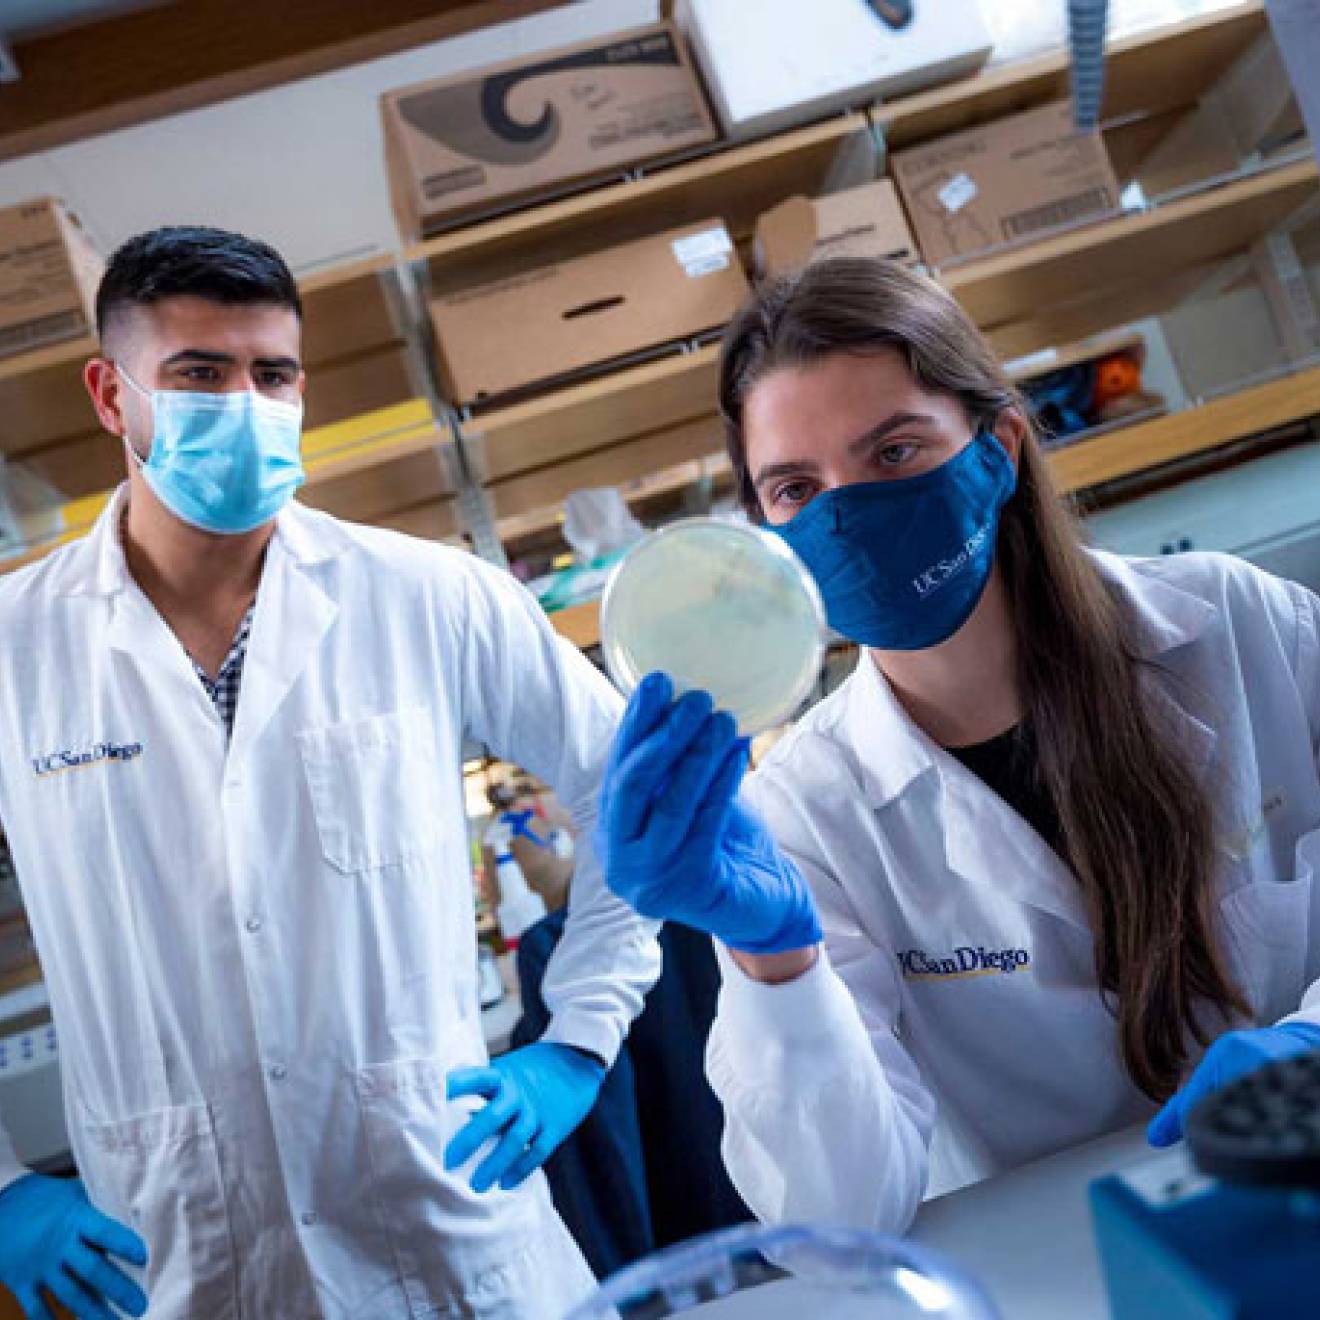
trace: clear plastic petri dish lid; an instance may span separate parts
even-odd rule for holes
[[[745,1225],[713,1233],[663,1250],[618,1272],[568,1316],[568,1320],[659,1320],[679,1316],[700,1320],[913,1320],[999,1320],[999,1314],[982,1288],[951,1259],[904,1241],[864,1231],[816,1225],[763,1226]]]
[[[649,672],[664,671],[679,691],[708,690],[718,707],[734,715],[741,735],[753,736],[788,720],[806,700],[819,677],[826,637],[825,616],[819,592],[807,569],[780,538],[753,526],[706,517],[680,521],[646,536],[618,563],[605,588],[601,622],[602,647],[609,674],[623,693],[629,695]]]

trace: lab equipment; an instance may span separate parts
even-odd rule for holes
[[[547,909],[544,900],[532,890],[511,849],[516,828],[505,813],[487,832],[485,841],[495,855],[500,896],[497,917],[503,935],[510,944],[515,944],[523,932],[546,915]]]
[[[1183,1137],[1187,1117],[1202,1099],[1267,1063],[1320,1049],[1320,1026],[1311,1023],[1292,1021],[1272,1027],[1227,1032],[1211,1045],[1185,1085],[1170,1099],[1150,1123],[1148,1134],[1152,1145],[1165,1148]]]
[[[602,645],[609,673],[626,696],[632,693],[645,675],[657,670],[671,675],[679,691],[705,690],[734,717],[742,734],[752,736],[787,720],[808,697],[819,674],[824,651],[824,613],[818,592],[805,569],[778,539],[753,526],[710,518],[685,519],[649,535],[623,558],[607,584],[602,605]]]
[[[496,1184],[505,1191],[514,1189],[542,1164],[591,1111],[607,1071],[602,1063],[584,1051],[559,1043],[541,1041],[497,1058],[488,1067],[456,1070],[447,1079],[448,1100],[478,1095],[487,1102],[449,1143],[444,1154],[447,1169],[457,1169],[474,1157],[488,1141],[495,1141],[495,1147],[475,1169],[470,1184],[480,1194]]]
[[[672,682],[662,673],[647,676],[630,700],[614,743],[604,779],[595,845],[610,889],[645,916],[678,921],[716,936],[732,948],[755,954],[780,952],[819,944],[822,934],[808,886],[791,860],[779,850],[761,818],[736,798],[748,759],[745,741],[737,739],[730,715],[713,712],[710,695],[691,691],[674,703]]]
[[[995,1320],[996,1313],[983,1291],[955,1265],[939,1255],[881,1235],[852,1230],[810,1226],[765,1227],[750,1226],[721,1231],[659,1253],[620,1272],[568,1320],[639,1320],[691,1314],[718,1320],[775,1320],[808,1315],[816,1320]]]
[[[1132,1168],[1097,1181],[1091,1188],[1092,1211],[1114,1320],[1263,1320],[1285,1315],[1312,1316],[1320,1309],[1320,1053],[1310,1053],[1260,1067],[1205,1099],[1188,1116],[1187,1141]]]
[[[48,1291],[79,1320],[100,1320],[106,1313],[102,1298],[135,1317],[144,1315],[148,1299],[139,1286],[110,1261],[113,1256],[139,1267],[145,1266],[148,1252],[140,1237],[130,1229],[98,1212],[90,1203],[81,1182],[57,1179],[29,1173],[0,1191],[0,1281],[9,1289],[29,1316],[49,1316],[43,1293]]]
[[[923,650],[947,640],[967,621],[983,594],[993,564],[1000,512],[1016,489],[1016,468],[997,436],[982,429],[959,452],[935,469],[904,478],[848,484],[822,492],[787,522],[773,529],[809,568],[823,598],[830,626],[857,644],[889,650]]]

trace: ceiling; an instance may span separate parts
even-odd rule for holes
[[[12,41],[44,32],[82,25],[171,0],[0,0],[0,36]]]

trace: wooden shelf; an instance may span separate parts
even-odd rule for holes
[[[595,451],[711,416],[716,393],[718,346],[711,345],[692,352],[678,354],[568,388],[535,400],[485,414],[463,425],[464,438],[471,446],[484,481],[492,485]]]
[[[521,211],[431,239],[406,251],[406,259],[426,264],[433,291],[444,294],[499,278],[517,270],[546,265],[714,216],[722,218],[736,242],[748,240],[759,215],[793,194],[813,196],[876,178],[880,160],[870,125],[864,114],[850,114],[749,144],[717,149],[710,154],[558,201]]]
[[[1099,289],[1107,312],[1119,304],[1129,309],[1121,319],[1128,322],[1162,308],[1171,282],[1188,271],[1244,250],[1316,198],[1320,175],[1313,160],[1273,168],[1139,213],[1080,227],[1041,241],[940,271],[942,281],[980,326],[988,330],[1015,323],[1029,323],[1044,308],[1053,310],[1083,301],[1086,291]]]
[[[600,644],[600,603],[594,601],[553,612],[548,616],[556,631],[581,649],[588,649]]]
[[[1074,493],[1217,448],[1284,425],[1320,415],[1320,367],[1247,388],[1203,404],[1054,450],[1048,456],[1053,475],[1063,493]]]
[[[1194,103],[1256,38],[1269,29],[1263,5],[1255,0],[1234,8],[1113,42],[1106,51],[1104,117],[1113,120],[1136,114],[1155,114]],[[890,150],[897,150],[1071,95],[1068,51],[1063,50],[999,67],[972,77],[873,108],[872,116]]]

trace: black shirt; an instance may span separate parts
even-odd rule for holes
[[[988,741],[968,746],[947,748],[949,752],[1029,823],[1061,858],[1066,857],[1058,814],[1037,772],[1037,750],[1031,725],[1024,723]]]

